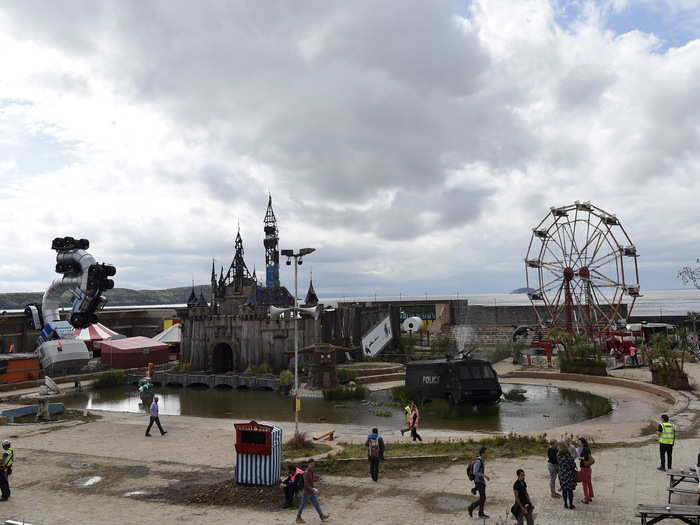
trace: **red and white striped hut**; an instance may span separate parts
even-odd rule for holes
[[[75,337],[84,341],[89,348],[95,349],[93,343],[97,341],[100,341],[125,338],[126,337],[112,330],[100,323],[96,323],[82,329],[75,329],[74,331]]]

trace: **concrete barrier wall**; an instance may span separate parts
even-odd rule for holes
[[[520,378],[543,379],[569,381],[583,383],[592,383],[603,384],[646,392],[656,395],[672,403],[676,403],[676,398],[672,391],[656,385],[618,378],[565,373],[549,372],[539,372],[515,371],[505,375],[504,378]]]

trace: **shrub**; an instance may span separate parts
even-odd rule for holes
[[[268,363],[262,363],[255,365],[250,365],[245,369],[244,374],[254,374],[259,375],[270,374],[272,373],[272,369]]]
[[[294,379],[294,375],[292,371],[285,369],[280,372],[279,378],[279,382],[281,386],[285,386],[293,384]]]
[[[357,400],[363,400],[367,398],[369,394],[369,390],[365,387],[361,385],[354,387],[347,387],[341,386],[334,388],[323,390],[323,395],[325,400],[330,401]]]
[[[526,395],[527,390],[523,389],[515,388],[504,393],[503,396],[507,401],[517,401],[521,402],[526,400]]]
[[[407,405],[411,401],[415,402],[420,407],[422,407],[424,400],[424,395],[411,387],[403,386],[399,386],[391,389],[392,400],[397,403],[403,406]]]
[[[647,351],[647,355],[650,369],[652,373],[652,383],[680,390],[690,390],[690,386],[687,375],[684,371],[685,357],[688,347],[687,333],[684,330],[680,335],[679,344],[677,348],[673,348],[669,342],[665,334],[657,334],[653,336],[651,343],[651,349]]]
[[[126,376],[124,370],[111,370],[102,374],[97,378],[93,384],[93,388],[97,389],[106,388],[117,386],[124,384],[126,380]]]
[[[337,368],[337,376],[338,380],[341,384],[345,384],[349,382],[354,380],[358,375],[358,371],[345,368]]]

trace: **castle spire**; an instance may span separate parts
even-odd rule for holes
[[[266,269],[266,287],[276,287],[280,286],[279,275],[279,259],[278,242],[279,240],[276,219],[272,206],[272,201],[271,196],[269,193],[268,204],[264,220],[264,230],[265,236],[264,240]]]
[[[311,306],[315,306],[319,303],[318,297],[314,289],[312,276],[311,274],[309,288],[305,300],[305,304]]]
[[[217,278],[215,268],[215,261],[213,258],[212,261],[211,278],[212,298],[213,298],[217,296]]]
[[[250,279],[250,273],[244,260],[244,253],[243,242],[240,233],[240,227],[239,227],[235,241],[235,253],[234,258],[227,274],[227,284],[233,283],[236,291],[242,290],[243,280],[247,278]]]

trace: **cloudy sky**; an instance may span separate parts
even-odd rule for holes
[[[700,257],[700,0],[620,0],[328,1],[46,1],[18,0],[0,5],[0,291],[39,291],[55,276],[51,238],[68,235],[90,238],[92,254],[117,266],[116,286],[141,289],[171,287],[208,281],[212,258],[228,266],[238,222],[245,243],[248,266],[263,268],[262,225],[268,189],[272,194],[284,248],[317,247],[302,269],[305,281],[311,266],[321,296],[395,294],[507,292],[524,284],[524,259],[532,229],[551,207],[586,199],[620,217],[638,250],[642,288],[680,288],[676,270]],[[289,284],[291,271],[282,265],[282,280]]]

